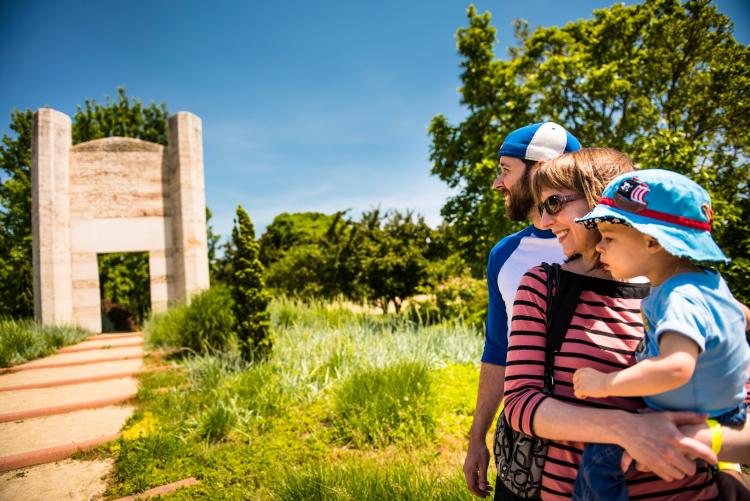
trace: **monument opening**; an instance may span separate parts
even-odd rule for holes
[[[149,258],[149,252],[130,252],[126,253],[113,253],[97,254],[101,311],[102,332],[127,332],[140,331],[151,309]]]

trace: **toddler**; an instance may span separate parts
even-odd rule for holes
[[[745,385],[747,381],[750,350],[745,336],[746,324],[745,311],[733,297],[720,273],[697,263],[729,261],[711,237],[710,226],[713,214],[709,194],[696,183],[672,171],[653,169],[623,174],[609,184],[595,208],[577,221],[589,227],[597,227],[603,238],[596,248],[601,256],[601,264],[616,278],[623,280],[645,275],[652,284],[652,292],[641,305],[645,335],[635,354],[638,363],[626,369],[607,373],[591,368],[577,369],[573,379],[575,397],[642,396],[649,407],[655,410],[688,410],[707,414],[712,431],[721,424],[740,425],[746,421]],[[620,465],[624,449],[614,445],[592,444],[586,446],[575,487],[574,500],[628,500],[627,487]]]

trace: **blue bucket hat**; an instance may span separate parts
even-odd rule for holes
[[[577,151],[582,147],[577,138],[560,125],[553,122],[541,122],[522,127],[511,132],[505,139],[499,151],[499,156],[507,156],[534,161],[550,160],[565,153]]]
[[[589,214],[575,220],[590,228],[601,222],[625,224],[646,235],[653,237],[668,253],[678,257],[684,257],[697,261],[707,261],[728,262],[729,260],[712,238],[709,228],[713,218],[710,196],[701,186],[684,176],[672,171],[660,169],[651,169],[622,174],[609,183],[594,209]]]

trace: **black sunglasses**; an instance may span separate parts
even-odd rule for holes
[[[566,203],[585,198],[580,194],[575,194],[573,195],[552,195],[542,202],[537,205],[537,207],[540,217],[545,210],[550,216],[555,215],[561,211]]]

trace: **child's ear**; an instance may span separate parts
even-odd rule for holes
[[[659,244],[657,240],[650,236],[644,235],[645,242],[646,244],[646,248],[647,252],[652,254],[656,254],[663,251],[663,247]]]

